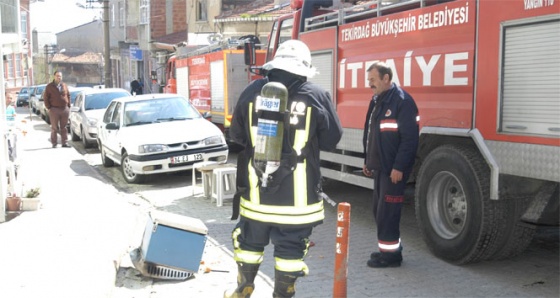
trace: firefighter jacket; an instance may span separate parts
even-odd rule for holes
[[[404,173],[410,173],[414,164],[419,139],[418,110],[413,98],[405,91],[393,83],[391,88],[376,98],[372,98],[367,113],[364,129],[363,143],[365,155],[365,165],[369,158],[375,158],[372,156],[368,156],[368,142],[373,142],[372,146],[377,146],[377,150],[381,167],[380,172],[390,175],[392,169],[398,170]],[[373,113],[376,101],[379,101],[380,106]],[[370,127],[374,128],[373,136],[370,136]],[[371,127],[370,120],[374,122]]]
[[[240,193],[240,215],[247,219],[281,225],[289,225],[293,227],[313,226],[322,222],[324,218],[319,154],[320,150],[333,150],[342,136],[342,128],[333,106],[330,94],[311,82],[297,81],[287,87],[289,94],[287,108],[290,119],[289,129],[284,131],[281,167],[273,175],[277,174],[283,178],[278,178],[274,187],[261,187],[258,177],[252,163],[257,127],[257,114],[255,110],[255,100],[269,79],[263,78],[252,82],[242,93],[234,111],[230,132],[231,138],[237,143],[243,145],[245,149],[239,153],[237,186]],[[297,152],[297,159],[290,158],[290,152]]]

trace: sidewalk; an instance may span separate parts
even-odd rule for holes
[[[52,148],[48,138],[50,134],[46,123],[34,114],[30,122],[29,114],[18,114],[17,121],[26,120],[27,135],[18,137],[18,156],[19,164],[18,181],[25,183],[24,188],[38,186],[42,189],[40,196],[43,206],[39,211],[26,211],[9,221],[0,224],[0,297],[110,297],[114,287],[116,273],[122,256],[127,253],[135,231],[139,225],[144,225],[144,215],[148,206],[138,206],[138,200],[134,196],[121,194],[111,185],[107,183],[84,161],[82,156],[73,148]]]
[[[217,241],[212,236],[230,234],[235,221],[229,220],[230,208],[219,208],[202,198],[201,189],[197,189],[197,194],[190,197],[192,186],[131,194],[121,193],[94,170],[88,161],[88,156],[81,155],[75,148],[51,148],[49,126],[37,116],[22,113],[26,109],[18,108],[17,122],[25,119],[26,136],[18,135],[18,181],[25,181],[24,189],[39,186],[41,190],[42,209],[35,211],[26,211],[12,219],[0,224],[0,297],[20,298],[71,298],[80,297],[93,298],[222,297],[224,290],[236,286],[237,268],[230,250],[226,248],[225,241],[230,245],[230,240]],[[148,218],[149,211],[154,209],[185,215],[185,210],[193,211],[209,226],[209,232],[202,260],[204,264],[193,278],[184,281],[158,280],[143,276],[133,266],[128,253],[141,245],[142,237]],[[257,287],[253,297],[271,297],[273,277],[260,273],[256,281]],[[161,200],[165,198],[169,202],[174,198],[182,198],[163,207]],[[215,219],[218,214],[220,229],[214,229]]]

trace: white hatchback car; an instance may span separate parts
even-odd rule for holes
[[[124,179],[129,183],[141,183],[147,174],[167,173],[191,169],[195,163],[206,161],[213,161],[219,163],[226,163],[229,151],[223,134],[218,127],[204,118],[190,103],[186,98],[176,94],[147,94],[116,99],[111,102],[98,126],[99,135],[98,140],[103,165],[107,167],[111,166],[115,163],[120,164]]]
[[[97,134],[98,136],[97,124],[98,120],[102,117],[107,107],[112,100],[116,98],[130,96],[130,94],[127,90],[119,88],[112,88],[102,89],[88,88],[80,91],[77,96],[70,110],[69,122],[71,138],[72,141],[77,141],[81,139],[85,148],[88,148],[97,144]]]

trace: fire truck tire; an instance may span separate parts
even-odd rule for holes
[[[136,174],[132,171],[132,167],[130,164],[130,159],[127,153],[125,151],[122,156],[121,163],[121,168],[122,174],[126,182],[130,184],[138,184],[143,182],[145,177],[145,176],[140,174]]]
[[[496,254],[491,258],[501,260],[516,256],[525,251],[533,239],[536,229],[535,225],[521,221],[521,217],[527,208],[531,200],[529,197],[515,197],[511,194],[506,197],[499,198],[504,201],[505,213],[507,217],[503,228],[503,232],[499,234],[500,236],[501,247],[497,249]]]
[[[474,148],[451,145],[445,145],[437,148],[428,154],[421,166],[417,177],[415,195],[415,203],[417,222],[424,240],[429,248],[436,256],[449,262],[459,265],[476,262],[488,259],[495,253],[498,246],[497,237],[505,221],[500,207],[501,201],[490,200],[489,169],[482,156]]]

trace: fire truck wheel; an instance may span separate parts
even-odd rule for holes
[[[451,145],[445,145],[437,148],[428,154],[421,166],[416,182],[415,203],[417,222],[427,246],[438,257],[452,263],[459,264],[473,263],[487,259],[494,254],[498,246],[497,236],[504,221],[502,215],[503,210],[500,206],[501,202],[490,200],[489,191],[489,169],[482,156],[473,148]]]
[[[504,227],[503,228],[503,232],[499,234],[500,238],[501,246],[491,258],[500,260],[509,258],[520,254],[530,245],[536,231],[536,226],[522,221],[521,218],[531,201],[531,197],[527,196],[510,194],[499,197],[504,201],[504,207],[507,215]]]
[[[127,153],[125,151],[122,156],[121,165],[121,170],[124,178],[127,183],[134,184],[138,184],[143,182],[145,176],[140,174],[136,174],[133,172],[132,167],[130,164],[130,159]]]

